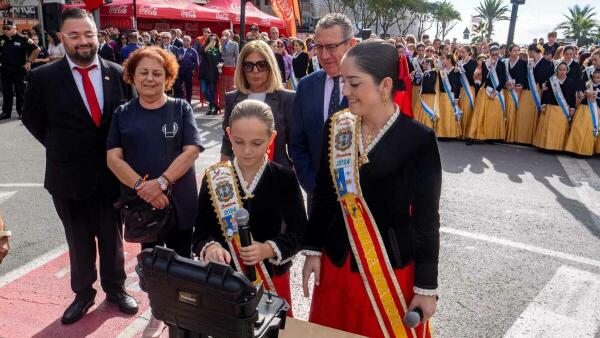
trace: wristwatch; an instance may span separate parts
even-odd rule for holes
[[[0,230],[0,238],[9,237],[11,237],[12,236],[11,231],[7,230]]]
[[[160,187],[161,190],[166,191],[169,187],[169,182],[161,176],[157,178],[157,182],[159,183]]]

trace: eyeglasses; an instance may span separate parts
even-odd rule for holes
[[[252,72],[256,66],[257,71],[260,72],[268,71],[269,69],[269,65],[267,61],[259,61],[255,63],[253,62],[245,61],[247,62],[243,62],[242,67],[245,73],[246,72]]]
[[[331,53],[336,51],[338,47],[348,42],[351,38],[348,38],[337,44],[330,44],[326,45],[316,44],[315,43],[314,48],[317,52],[321,52],[325,49],[329,52]]]

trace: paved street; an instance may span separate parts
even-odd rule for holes
[[[443,191],[441,204],[442,238],[440,261],[440,303],[432,324],[437,337],[600,337],[600,157],[585,159],[543,152],[520,146],[484,144],[466,146],[463,142],[440,141],[444,174]],[[47,192],[43,188],[44,150],[28,133],[18,120],[0,122],[0,206],[8,226],[13,232],[10,255],[0,266],[0,337],[20,338],[25,336],[52,337],[112,336],[137,337],[149,314],[146,301],[137,317],[121,317],[107,325],[100,325],[105,319],[101,314],[112,311],[97,297],[99,319],[89,315],[68,329],[56,322],[72,296],[69,286],[64,233]],[[199,171],[218,160],[222,132],[219,118],[198,114],[196,119],[208,149],[195,164]],[[306,318],[309,304],[300,294],[299,271],[302,258],[295,261],[293,280],[294,313],[301,318]],[[31,324],[28,320],[38,314],[14,310],[10,306],[22,306],[35,312],[45,312],[48,318]],[[128,290],[140,298],[144,297],[135,287],[135,273],[129,273]],[[137,248],[129,244],[126,248],[132,263]],[[35,292],[37,297],[29,297],[29,292]]]

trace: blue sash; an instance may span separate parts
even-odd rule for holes
[[[418,57],[414,57],[411,62],[415,71],[415,83],[416,85],[420,85],[422,81],[423,77],[423,71],[419,63]]]
[[[599,118],[599,114],[597,102],[594,98],[593,100],[588,99],[588,106],[590,110],[591,117],[593,126],[593,136],[596,137],[600,134]],[[598,94],[598,90],[596,90],[596,97]],[[593,90],[593,86],[591,89]]]
[[[321,69],[318,61],[318,58],[315,56],[314,55],[311,61],[313,66],[313,71],[315,72]]]
[[[541,100],[537,85],[533,71],[534,67],[532,62],[531,59],[528,63],[528,70],[527,74],[529,89],[531,93],[532,97],[537,109],[538,113],[541,111]]]
[[[461,78],[460,76],[461,83],[465,91],[471,110],[475,109],[474,108],[474,102],[471,91],[470,90],[470,86],[468,80],[466,76],[466,72],[464,68],[464,65],[465,64],[461,63],[459,64],[461,73]]]
[[[422,86],[419,92],[420,102],[423,109],[427,115],[428,115],[432,122],[435,122],[437,119],[436,111],[435,110],[437,105],[438,95],[438,84],[436,80],[435,86],[436,92],[435,96],[434,107],[433,109],[429,107],[423,98],[422,93]]]
[[[518,109],[518,96],[514,88],[510,90],[508,90],[510,94],[515,105],[515,110]],[[504,60],[506,71],[506,75],[508,80],[513,80],[510,74],[510,59],[508,58]]]
[[[451,86],[449,82],[448,75],[448,74],[445,69],[440,69],[440,75],[444,89],[453,108],[455,117],[457,121],[461,121],[460,120],[462,116],[462,112],[454,100],[453,94],[451,90]]]
[[[290,74],[289,83],[290,81],[291,86],[294,91],[297,91],[298,84],[298,80],[297,80],[293,69],[291,69]]]
[[[563,94],[560,85],[558,78],[554,74],[550,79],[550,83],[556,100],[567,120],[570,120],[569,113],[569,107]]]
[[[495,66],[491,66],[493,67],[488,67],[489,71],[489,76],[491,80],[494,87],[493,90],[495,90],[497,94],[497,96],[500,101],[500,102],[504,115],[506,115],[506,110],[504,97],[502,93],[502,91],[497,91],[496,88],[499,87],[499,82],[496,71]]]

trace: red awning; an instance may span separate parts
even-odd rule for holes
[[[160,19],[178,20],[191,21],[228,21],[230,16],[217,10],[194,4],[185,0],[136,0],[137,10],[137,18]],[[133,14],[133,5],[132,0],[114,0],[112,3],[103,5],[100,9],[100,13],[102,17],[113,18],[121,17],[122,18],[131,18]],[[65,7],[86,7],[83,5],[65,5]]]
[[[282,20],[274,16],[269,15],[259,10],[255,5],[250,2],[246,2],[246,24],[254,24],[265,27],[276,27],[284,29],[284,24]],[[224,14],[230,14],[230,19],[235,24],[240,24],[240,2],[235,0],[211,0],[205,7],[210,9],[214,9],[220,11]]]

